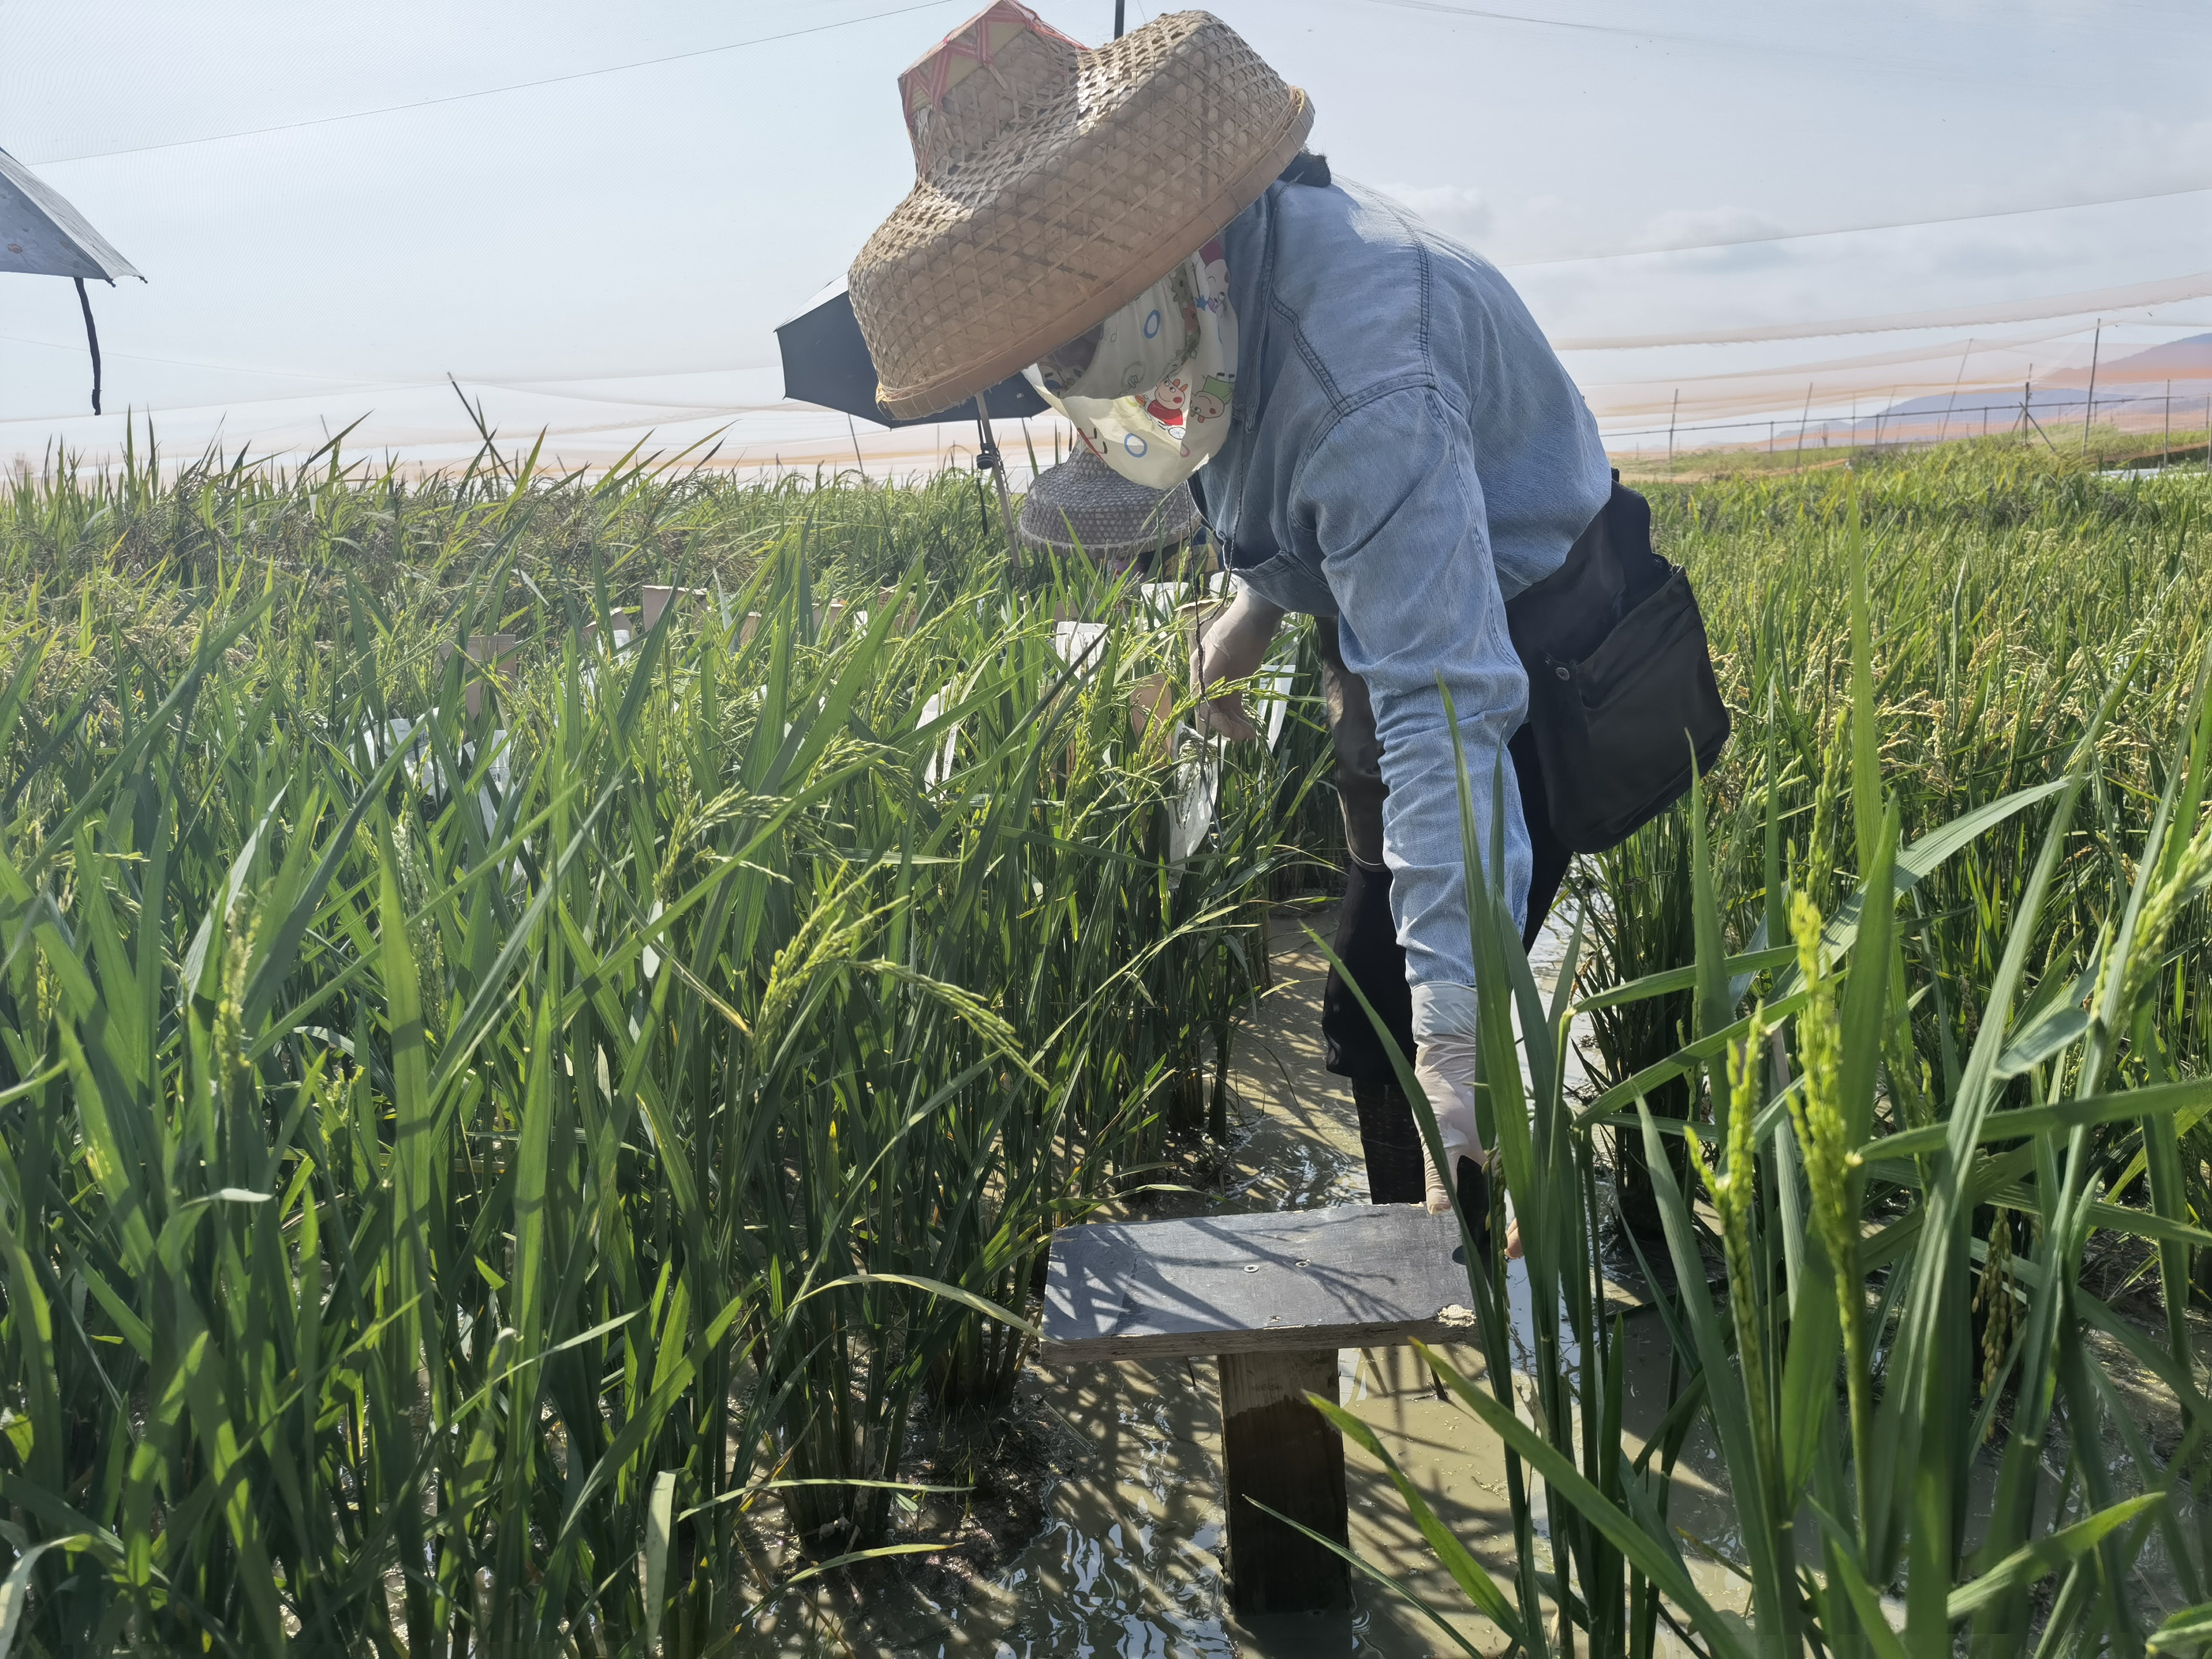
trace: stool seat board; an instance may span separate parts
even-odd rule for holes
[[[1401,1204],[1069,1226],[1053,1236],[1042,1323],[1046,1360],[1211,1356],[1378,1346],[1411,1340],[1465,1340],[1472,1334],[1471,1296],[1455,1218]]]

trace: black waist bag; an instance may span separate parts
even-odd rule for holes
[[[1686,574],[1652,551],[1649,503],[1615,477],[1610,500],[1575,544],[1561,569],[1519,594],[1505,606],[1510,634],[1528,678],[1528,714],[1553,831],[1573,852],[1601,852],[1615,846],[1677,800],[1715,763],[1730,732],[1730,716],[1716,684],[1705,630]]]

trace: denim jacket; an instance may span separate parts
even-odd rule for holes
[[[1407,951],[1416,1036],[1471,1027],[1474,966],[1466,901],[1455,756],[1440,682],[1450,690],[1477,807],[1477,844],[1489,857],[1493,768],[1510,768],[1504,744],[1524,718],[1528,688],[1506,629],[1504,601],[1554,570],[1610,493],[1609,465],[1593,416],[1534,321],[1496,267],[1372,191],[1340,182],[1325,186],[1277,183],[1224,232],[1231,295],[1239,328],[1238,375],[1228,440],[1200,476],[1207,519],[1237,578],[1285,609],[1338,617],[1343,659],[1369,686],[1382,750],[1384,845],[1398,937]],[[1516,787],[1506,772],[1504,888],[1518,912],[1525,903],[1531,857]]]

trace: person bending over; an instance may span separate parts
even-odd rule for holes
[[[1558,569],[1607,501],[1613,480],[1594,418],[1525,307],[1495,267],[1382,196],[1338,178],[1308,149],[1314,109],[1224,24],[1202,11],[1168,14],[1095,51],[1057,32],[1012,0],[998,0],[907,70],[899,83],[918,179],[852,265],[850,294],[893,416],[927,415],[1022,369],[1086,445],[1125,479],[1162,490],[1189,479],[1239,592],[1196,643],[1194,669],[1202,692],[1254,672],[1285,614],[1316,617],[1350,862],[1337,953],[1389,1026],[1435,1110],[1450,1175],[1430,1166],[1385,1046],[1334,973],[1323,1014],[1330,1067],[1353,1083],[1373,1200],[1449,1208],[1447,1178],[1479,1189],[1486,1155],[1475,1125],[1476,1008],[1453,719],[1473,782],[1475,842],[1486,858],[1502,831],[1503,866],[1487,871],[1531,939],[1558,890],[1568,854],[1549,833],[1532,745],[1510,744],[1527,712],[1526,677],[1507,634],[1506,600]],[[1200,702],[1212,730],[1252,735],[1235,695]],[[1499,767],[1513,780],[1495,826],[1490,780]]]

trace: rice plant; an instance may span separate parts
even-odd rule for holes
[[[2197,915],[2212,865],[2205,802],[2212,713],[2190,634],[2160,661],[2132,618],[2061,676],[2072,692],[2005,690],[2014,757],[2031,742],[2047,762],[1907,836],[1904,803],[1925,811],[1938,793],[1910,767],[1881,646],[1903,581],[1881,586],[1856,513],[1834,529],[1844,570],[1843,720],[1794,779],[1776,759],[1796,711],[1738,744],[1739,799],[1687,803],[1691,960],[1602,990],[1580,1006],[1686,994],[1692,1009],[1671,1050],[1581,1102],[1563,1088],[1574,962],[1546,1001],[1468,847],[1490,1139],[1523,1233],[1534,1347],[1533,1424],[1516,1414],[1505,1262],[1470,1270],[1486,1376],[1472,1382],[1431,1352],[1437,1379],[1505,1445],[1520,1571],[1496,1583],[1428,1516],[1425,1528],[1468,1596],[1528,1653],[1651,1654],[1662,1627],[1711,1655],[2195,1652],[2205,1643],[2212,1565],[2205,1516],[2212,1416],[2186,1318],[2189,1252],[2212,1246],[2185,1175],[2212,1083],[2187,1073],[2178,1042],[2203,965]],[[1624,1430],[1625,1316],[1607,1316],[1598,1131],[1640,1139],[1671,1272],[1644,1271],[1674,1358],[1664,1413],[1638,1438]],[[1718,1446],[1741,1541],[1725,1564],[1747,1612],[1717,1599],[1668,1510],[1676,1462],[1692,1431]],[[2148,1242],[2163,1320],[2146,1329],[2084,1282],[2084,1256],[2100,1236]],[[2115,1382],[2110,1354],[2156,1378],[2179,1402],[2179,1443],[2156,1453]],[[1677,1080],[1698,1103],[1686,1121],[1655,1114],[1650,1097]],[[1978,952],[1973,972],[1929,942],[1948,923]],[[1978,1458],[1990,1479],[1985,1513],[1967,1504]],[[2161,734],[2138,705],[2145,684],[2170,720]],[[1761,879],[1729,882],[1747,842]],[[1810,826],[1787,800],[1811,780]],[[1667,1149],[1686,1140],[1688,1182]],[[2152,595],[2171,607],[2181,571]],[[2110,802],[2139,779],[2149,798]]]
[[[1006,574],[991,505],[958,474],[908,491],[850,477],[743,487],[681,457],[636,457],[600,478],[556,476],[488,441],[461,474],[419,480],[322,455],[289,472],[221,457],[17,479],[0,514],[0,1522],[12,1562],[0,1623],[22,1651],[711,1652],[777,1583],[889,1551],[915,1419],[1006,1399],[1050,1228],[1188,1176],[1224,1137],[1237,1015],[1266,977],[1266,908],[1333,846],[1324,733],[1302,695],[1277,752],[1175,745],[1183,649],[1173,619],[1080,567]],[[1753,477],[1659,492],[1662,536],[1697,576],[1740,727],[1727,761],[1691,805],[1583,873],[1583,933],[1553,997],[1540,997],[1502,910],[1474,884],[1490,1135],[1528,1244],[1534,1421],[1516,1415],[1504,1265],[1472,1280],[1486,1375],[1438,1376],[1507,1446],[1518,1570],[1497,1583],[1428,1515],[1423,1527],[1471,1600],[1529,1652],[1651,1653],[1663,1627],[1709,1653],[2191,1652],[2209,1626],[2203,1389],[2185,1310],[2212,1256],[2204,959],[2207,579],[2202,495],[1984,445],[1827,476]],[[1742,1519],[1740,1617],[1669,1517],[1670,1478],[1692,1434],[1715,1437]],[[1611,1249],[1643,1253],[1673,1356],[1667,1408],[1629,1431],[1623,1328],[1603,1291]],[[2179,1401],[2179,1443],[2159,1450],[2117,1402],[2115,1352]],[[2081,1268],[2118,1239],[2160,1312],[2148,1328]],[[611,628],[647,580],[691,591],[624,649]],[[1577,1014],[1597,1030],[1599,1091],[1571,1098],[1562,1060]],[[1211,768],[1219,797],[1202,836],[1171,826]],[[1089,653],[1065,651],[1060,617],[1105,623]]]
[[[1065,571],[1010,593],[988,526],[965,527],[967,484],[753,491],[661,469],[562,481],[490,451],[463,480],[414,483],[325,463],[293,476],[210,462],[164,484],[144,459],[111,478],[23,480],[0,516],[0,558],[21,577],[0,620],[0,1531],[13,1555],[0,1635],[21,1652],[701,1653],[726,1644],[775,1579],[882,1553],[915,1414],[1003,1402],[1023,1358],[1031,1288],[1051,1227],[1176,1175],[1208,1124],[1173,1122],[1178,1087],[1205,1060],[1225,1067],[1234,1012],[1254,991],[1253,932],[1303,793],[1267,759],[1222,757],[1212,833],[1171,861],[1158,828],[1176,766],[1131,727],[1132,686],[1180,659],[1174,633]],[[645,579],[699,589],[620,651],[610,621]],[[1108,647],[1080,665],[1054,651],[1054,597],[1098,608]],[[799,1556],[748,1568],[765,1510],[781,1508]]]

